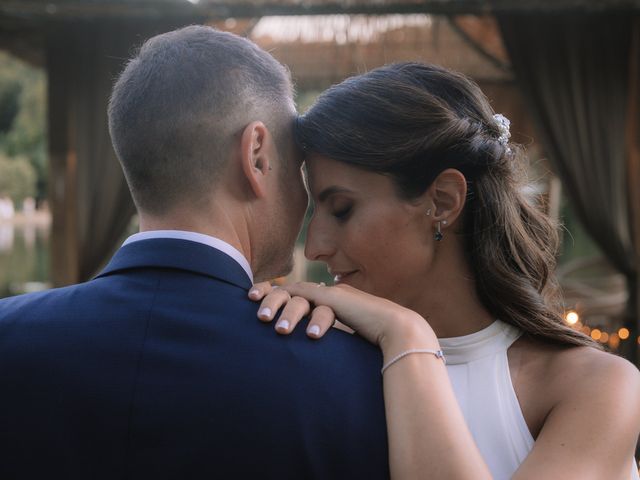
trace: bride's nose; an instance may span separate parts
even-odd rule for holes
[[[308,260],[315,261],[322,261],[331,257],[335,252],[335,244],[333,236],[330,231],[323,227],[321,223],[317,221],[316,217],[313,217],[310,222],[308,227],[305,245],[305,255]]]

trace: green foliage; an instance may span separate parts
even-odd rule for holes
[[[19,110],[19,100],[22,87],[15,79],[0,78],[0,133],[7,133],[11,128]]]
[[[11,171],[22,179],[32,179],[33,185],[20,184],[24,191],[17,193],[17,186],[12,189],[12,197],[23,198],[29,195],[36,195],[42,198],[46,195],[47,162],[46,147],[46,84],[45,75],[41,70],[29,66],[5,53],[0,51],[0,155],[4,156],[5,161],[17,162]],[[25,168],[25,160],[31,168]],[[0,184],[4,185],[4,180],[0,177]]]
[[[561,215],[563,225],[562,236],[562,241],[558,263],[561,265],[580,258],[590,258],[602,256],[602,252],[595,242],[583,227],[577,215],[569,203],[569,199],[565,197],[562,202]]]
[[[24,198],[35,195],[36,191],[36,171],[27,158],[22,156],[10,158],[0,154],[0,197],[8,196],[13,200],[15,205],[21,205]]]

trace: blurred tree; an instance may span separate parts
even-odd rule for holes
[[[22,88],[17,80],[5,77],[4,78],[0,77],[0,134],[3,134],[9,131],[12,126],[19,109],[19,100]]]
[[[24,191],[41,199],[46,196],[47,175],[46,134],[46,85],[45,74],[39,69],[30,66],[0,51],[0,155],[4,156],[3,161],[18,162],[10,172],[22,179],[32,179],[34,185],[26,186],[21,184]],[[21,198],[25,196],[14,188],[14,194]],[[4,179],[0,178],[2,185],[6,183]],[[26,169],[25,164],[31,167]]]
[[[23,200],[27,197],[36,195],[36,172],[34,168],[26,157],[21,156],[10,158],[0,153],[0,197],[7,196],[11,198],[16,206],[21,205]]]

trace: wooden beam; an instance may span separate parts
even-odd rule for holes
[[[0,17],[31,18],[35,20],[55,21],[61,19],[74,19],[138,17],[156,18],[170,16],[174,17],[201,15],[211,18],[246,17],[259,17],[269,15],[381,14],[396,14],[423,13],[449,15],[466,14],[553,12],[640,11],[640,0],[379,0],[375,2],[368,0],[203,0],[191,2],[186,0],[144,0],[132,1],[114,0],[101,2],[74,0],[59,1],[43,0],[5,0],[0,5]]]

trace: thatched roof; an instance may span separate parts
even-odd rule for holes
[[[497,26],[491,16],[459,16],[454,18],[421,14],[373,16],[357,15],[305,16],[274,16],[264,17],[249,27],[242,20],[215,24],[221,28],[234,26],[235,33],[244,33],[290,68],[300,89],[322,89],[349,76],[392,62],[403,61],[422,61],[439,64],[464,73],[478,80],[507,81],[512,79],[509,63]]]

